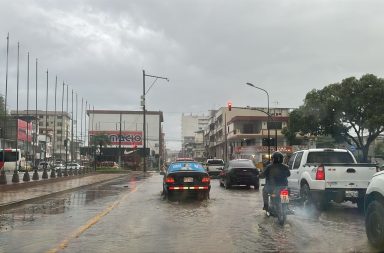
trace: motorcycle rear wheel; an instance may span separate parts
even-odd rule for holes
[[[279,225],[283,226],[286,220],[287,207],[286,204],[278,203],[277,206],[277,216]]]

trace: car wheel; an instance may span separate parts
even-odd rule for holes
[[[205,200],[209,199],[209,192],[207,191],[202,191],[204,192],[199,192],[198,196],[198,200]]]
[[[230,189],[231,187],[230,181],[227,177],[225,180],[225,189]]]
[[[259,190],[260,186],[260,183],[258,179],[254,185],[254,188],[255,190]]]
[[[384,205],[381,203],[377,201],[373,201],[368,205],[367,210],[365,217],[365,220],[366,232],[369,242],[375,247],[379,249],[383,249],[384,247]]]
[[[310,189],[308,185],[309,184],[304,184],[300,189],[300,197],[302,202],[304,206],[304,207],[308,206],[312,203]]]
[[[362,213],[364,212],[364,198],[360,198],[357,200],[357,204],[358,210],[361,214]]]

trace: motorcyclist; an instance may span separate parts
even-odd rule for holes
[[[262,172],[260,176],[265,178],[265,185],[263,189],[263,201],[264,203],[263,210],[268,210],[268,193],[272,193],[276,187],[287,186],[288,184],[288,179],[287,179],[290,175],[290,171],[288,166],[283,163],[284,155],[280,152],[274,152],[271,157],[272,163],[267,166]]]

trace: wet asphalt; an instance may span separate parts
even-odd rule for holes
[[[281,227],[274,218],[267,217],[262,209],[262,192],[241,187],[228,190],[220,187],[217,179],[213,179],[210,200],[200,201],[192,199],[169,202],[160,196],[162,176],[155,173],[148,178],[123,176],[115,180],[57,195],[4,211],[0,215],[0,252],[376,252],[368,243],[365,232],[363,215],[358,212],[355,204],[333,204],[325,213],[303,208],[294,202],[290,207],[295,210],[295,214],[289,216],[285,225]]]

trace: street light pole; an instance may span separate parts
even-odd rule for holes
[[[260,90],[266,93],[267,97],[267,109],[268,119],[267,123],[268,139],[268,156],[269,162],[271,161],[270,146],[270,131],[269,127],[270,121],[270,116],[269,99],[269,94],[265,89],[258,87],[251,83],[247,82],[247,85]],[[275,141],[277,141],[276,139]]]
[[[146,111],[145,100],[145,96],[155,83],[157,80],[158,79],[163,79],[169,81],[169,79],[165,77],[156,76],[145,74],[145,70],[143,70],[143,93],[142,97],[143,115],[143,171],[145,174],[146,170]],[[151,85],[146,92],[145,83],[145,77],[151,77],[156,79],[154,81]]]

